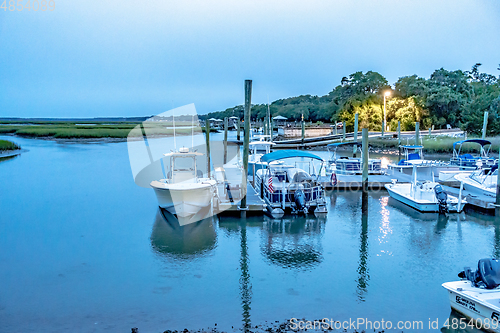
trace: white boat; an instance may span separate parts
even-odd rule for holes
[[[392,163],[388,165],[388,169],[395,170],[408,174],[412,173],[413,166],[417,166],[419,168],[432,168],[439,167],[449,169],[449,164],[442,161],[430,160],[424,159],[423,150],[423,146],[419,145],[402,145],[399,147],[403,153],[403,158],[397,163]],[[455,166],[455,168],[459,168]]]
[[[287,212],[294,214],[307,214],[311,212],[317,215],[327,214],[325,194],[324,189],[318,181],[316,170],[312,161],[315,160],[323,161],[320,157],[308,152],[293,150],[281,150],[261,156],[262,161],[268,163],[266,169],[257,170],[256,175],[255,188],[264,201],[269,212],[274,218],[280,218]],[[283,163],[283,159],[296,159],[293,165]],[[308,172],[301,167],[305,164],[309,166]],[[306,160],[298,161],[296,160],[305,158]]]
[[[417,181],[417,166],[413,167],[412,181],[409,183],[398,183],[394,180],[392,184],[386,184],[385,187],[388,191],[391,197],[421,212],[461,212],[467,200],[461,198],[461,192],[458,198],[447,194],[439,183],[431,181],[427,181],[421,182]]]
[[[267,163],[261,161],[261,157],[271,152],[272,147],[275,143],[267,141],[260,140],[258,141],[253,141],[249,143],[249,147],[250,153],[248,159],[248,175],[252,175],[256,172],[261,169],[265,169],[267,167]]]
[[[448,292],[451,308],[469,319],[466,323],[471,324],[486,331],[493,332],[500,332],[500,326],[499,322],[500,316],[500,279],[500,261],[493,259],[481,259],[478,263],[478,268],[476,272],[467,267],[459,275],[463,280],[443,283],[442,285]]]
[[[328,144],[327,148],[331,155],[328,161],[328,167],[327,171],[330,173],[350,175],[362,174],[362,158],[356,158],[344,156],[337,156],[337,149],[341,147],[347,147],[349,146],[354,147],[355,151],[360,150],[361,143],[355,142],[345,142],[339,143]],[[368,159],[368,174],[384,174],[382,167],[381,159]],[[359,151],[359,152],[361,156],[361,151]]]
[[[208,214],[212,213],[213,200],[216,195],[216,181],[212,179],[203,177],[203,173],[197,169],[196,162],[196,157],[203,156],[203,154],[191,151],[187,148],[182,148],[177,152],[172,152],[164,155],[170,158],[170,162],[167,174],[167,178],[156,181],[152,181],[150,185],[154,190],[160,207],[177,216],[179,220],[180,225],[196,222],[206,217],[204,212],[203,216],[198,216],[200,212],[208,207]]]
[[[493,168],[491,169],[483,169],[470,173],[462,173],[455,175],[455,179],[463,183],[464,189],[470,192],[483,195],[492,196],[496,196],[496,190],[498,174],[498,168]]]

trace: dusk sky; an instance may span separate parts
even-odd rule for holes
[[[382,1],[364,0],[334,1],[270,1],[248,0],[204,1],[198,0],[164,1],[155,0],[141,1],[87,1],[55,0],[55,11],[0,11],[0,117],[82,117],[154,115],[193,102],[199,114],[221,110],[244,103],[244,79],[253,79],[253,104],[304,94],[325,95],[340,83],[341,78],[357,71],[378,71],[393,84],[399,77],[415,74],[426,78],[438,68],[468,70],[477,62],[483,63],[479,70],[498,76],[500,59],[500,0],[445,1],[407,0]]]

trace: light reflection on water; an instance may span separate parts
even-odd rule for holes
[[[376,320],[421,320],[427,323],[429,318],[439,318],[440,328],[450,313],[449,300],[440,283],[456,279],[456,274],[466,266],[474,266],[479,258],[500,255],[500,224],[492,217],[475,212],[445,216],[419,213],[389,198],[386,192],[370,192],[363,202],[360,192],[328,192],[329,212],[325,219],[291,217],[281,220],[272,220],[266,217],[210,219],[180,228],[168,215],[158,210],[153,191],[136,187],[131,176],[125,144],[71,144],[12,138],[31,151],[0,165],[0,320],[5,331],[61,332],[66,331],[130,331],[130,327],[139,327],[140,331],[155,332],[173,329],[217,327],[225,331],[292,317],[314,319],[327,317],[339,320],[360,317]]]

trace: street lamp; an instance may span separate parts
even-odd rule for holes
[[[384,93],[384,119],[382,129],[382,136],[384,136],[384,130],[387,125],[386,124],[386,98],[390,96],[392,91],[388,90]]]

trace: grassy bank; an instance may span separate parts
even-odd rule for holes
[[[5,140],[0,140],[0,151],[8,151],[21,149],[22,148],[18,145],[12,142]]]
[[[0,127],[0,134],[13,134],[25,137],[42,137],[68,139],[91,138],[127,138],[129,135],[133,137],[138,137],[142,136],[142,132],[137,123],[117,123],[113,124],[105,123],[79,124],[66,122],[46,123],[36,122],[38,123],[14,124],[5,124]],[[174,133],[173,127],[163,124],[152,123],[143,125],[145,133],[149,136],[172,136]],[[188,127],[182,127],[176,124],[175,135],[187,135],[191,134],[192,129]]]
[[[423,144],[425,152],[430,153],[447,153],[451,154],[453,151],[453,143],[463,139],[443,136],[437,136],[435,137],[423,137]],[[392,149],[398,149],[398,139],[392,138],[373,138],[369,139],[371,147],[385,150]],[[478,144],[468,143],[463,145],[460,153],[476,153],[480,150]],[[500,146],[500,137],[485,138],[493,143],[490,151],[497,154]],[[403,145],[409,144],[410,145],[416,144],[414,138],[408,140],[402,138],[401,143]],[[472,140],[472,137],[467,138]],[[420,144],[422,144],[421,140]]]

